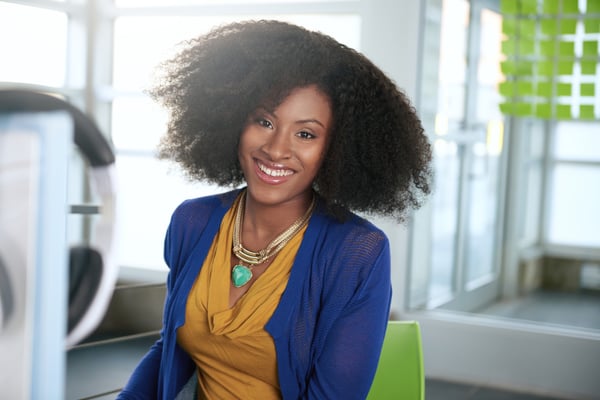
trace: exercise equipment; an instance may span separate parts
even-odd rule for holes
[[[65,341],[67,348],[75,345],[91,333],[101,321],[106,311],[116,282],[118,269],[115,263],[113,250],[115,219],[115,188],[114,169],[115,157],[111,146],[94,122],[77,108],[68,102],[55,96],[31,90],[13,89],[0,91],[0,114],[63,111],[67,112],[73,122],[73,136],[75,145],[87,162],[91,188],[100,201],[90,243],[73,246],[69,252],[69,266],[67,335]],[[13,282],[5,264],[0,263],[0,329],[10,323],[14,302]]]

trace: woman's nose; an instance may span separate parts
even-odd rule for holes
[[[289,158],[292,151],[290,137],[291,136],[281,129],[276,129],[272,134],[263,146],[263,150],[270,156],[272,160],[282,159]]]

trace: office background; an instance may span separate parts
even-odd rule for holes
[[[166,126],[166,114],[143,93],[152,83],[157,63],[174,53],[179,42],[202,33],[219,24],[233,20],[267,18],[285,20],[328,33],[340,41],[365,53],[395,80],[415,104],[433,144],[435,161],[435,190],[427,204],[404,225],[376,219],[392,240],[394,298],[393,318],[418,320],[422,326],[426,376],[432,378],[567,398],[597,398],[600,388],[600,219],[600,28],[594,28],[600,17],[599,0],[541,0],[519,1],[473,0],[235,1],[149,0],[34,0],[30,1],[0,1],[0,87],[32,87],[67,98],[91,115],[116,147],[119,188],[119,246],[120,282],[104,323],[82,348],[117,340],[142,340],[159,330],[166,268],[162,260],[162,240],[171,212],[180,201],[225,189],[186,181],[175,167],[154,159],[154,148]],[[528,91],[515,92],[520,76],[510,64],[516,51],[510,47],[517,31],[505,22],[528,21],[526,29],[546,42],[559,37],[573,44],[571,73],[546,77],[544,83],[579,85],[576,92],[551,92],[550,106],[569,113],[543,115],[507,104],[527,104]],[[69,203],[92,203],[81,161],[73,156],[69,179]],[[71,215],[67,234],[72,242],[89,237],[94,217]],[[542,20],[574,24],[574,31],[546,32]],[[512,10],[512,4],[534,7],[535,12],[520,15],[525,6]]]

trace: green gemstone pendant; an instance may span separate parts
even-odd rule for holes
[[[247,284],[251,279],[253,275],[251,269],[243,265],[235,265],[232,270],[231,277],[234,286],[237,288],[241,287]]]

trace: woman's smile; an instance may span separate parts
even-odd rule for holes
[[[274,165],[268,166],[259,160],[256,160],[256,165],[259,171],[258,172],[260,178],[264,180],[268,183],[272,183],[276,184],[282,182],[284,177],[285,178],[295,173],[294,171],[283,166]]]
[[[332,114],[329,98],[315,85],[294,89],[276,108],[271,110],[261,106],[251,114],[241,135],[238,151],[239,160],[248,186],[248,193],[251,199],[256,200],[264,204],[275,205],[302,198],[304,204],[311,198],[312,185],[322,164],[329,143]]]

